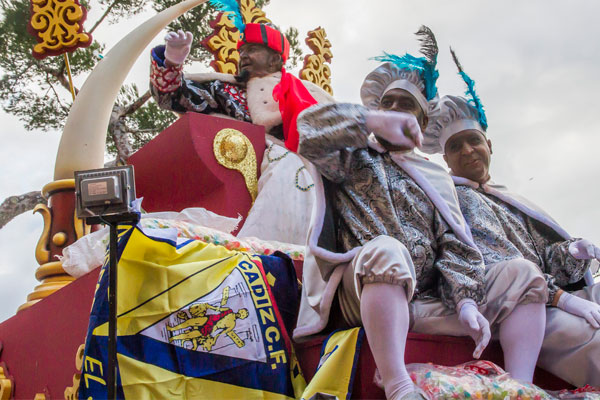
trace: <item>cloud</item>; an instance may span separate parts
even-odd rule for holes
[[[34,256],[35,244],[41,233],[42,225],[40,216],[24,215],[18,217],[0,231],[0,301],[2,305],[0,309],[0,322],[15,314],[18,307],[26,302],[26,296],[40,283],[35,280],[34,273],[38,266]]]

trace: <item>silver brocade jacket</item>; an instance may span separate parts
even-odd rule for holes
[[[391,157],[389,153],[380,153],[368,147],[368,133],[364,121],[365,107],[348,104],[329,105],[312,107],[301,114],[298,124],[301,135],[299,153],[313,163],[318,171],[327,179],[333,183],[329,192],[335,214],[334,222],[337,233],[337,252],[347,252],[380,235],[388,235],[401,241],[411,253],[417,276],[416,298],[428,296],[440,297],[446,306],[452,309],[464,298],[471,298],[479,304],[485,302],[484,275],[481,256],[477,250],[458,239],[422,189]]]
[[[582,279],[589,266],[589,261],[583,260],[578,260],[571,256],[568,250],[569,244],[577,239],[566,240],[548,226],[525,214],[515,207],[488,193],[465,185],[456,185],[461,210],[470,228],[475,242],[482,254],[486,265],[517,258],[524,258],[539,266],[545,277],[548,284],[549,294],[548,304],[552,304],[555,295],[559,289]]]

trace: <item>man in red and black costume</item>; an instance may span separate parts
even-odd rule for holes
[[[270,24],[248,23],[243,28],[243,34],[238,43],[239,56],[238,75],[217,73],[183,74],[183,63],[189,52],[193,38],[190,32],[172,32],[166,35],[166,44],[152,49],[151,91],[156,101],[162,108],[181,113],[190,111],[208,114],[219,114],[265,127],[267,148],[263,160],[259,182],[259,194],[238,236],[254,236],[267,240],[273,240],[304,245],[314,199],[313,181],[303,161],[293,153],[297,150],[298,138],[295,121],[298,114],[308,106],[318,103],[330,103],[334,101],[332,97],[313,83],[299,79],[286,72],[284,65],[288,58],[290,47],[288,40],[280,31]],[[275,204],[285,204],[287,207],[276,207]]]
[[[166,44],[156,47],[152,50],[151,83],[151,91],[156,101],[162,108],[182,113],[189,111],[211,114],[215,113],[224,114],[233,118],[265,126],[267,132],[285,141],[287,147],[294,152],[297,148],[297,133],[287,134],[290,129],[295,131],[295,116],[306,107],[320,102],[333,102],[333,98],[319,87],[308,81],[302,81],[287,73],[284,67],[289,55],[290,46],[288,40],[280,31],[270,24],[249,23],[245,25],[245,31],[237,46],[239,51],[238,75],[218,73],[183,74],[183,63],[189,53],[193,38],[191,33],[181,31],[168,33],[165,38]]]

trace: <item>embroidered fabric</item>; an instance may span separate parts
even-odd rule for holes
[[[573,240],[565,240],[552,230],[518,210],[514,207],[491,195],[467,186],[460,185],[456,187],[461,210],[471,230],[473,237],[483,256],[486,265],[516,258],[524,258],[539,266],[545,276],[549,290],[549,305],[553,300],[560,287],[576,282],[583,278],[588,265],[585,260],[578,260],[571,256],[568,250],[569,245]]]
[[[307,109],[298,120],[302,135],[299,152],[313,163],[322,175],[336,183],[333,199],[338,218],[338,243],[344,252],[362,245],[380,235],[386,235],[397,239],[408,248],[414,263],[417,279],[417,299],[428,296],[441,297],[445,305],[452,309],[462,298],[471,298],[479,304],[485,299],[484,274],[479,253],[457,238],[424,192],[407,173],[396,164],[388,153],[381,154],[367,147],[368,133],[364,120],[365,107],[347,104],[333,104]]]
[[[229,83],[217,80],[205,82],[201,82],[185,79],[182,66],[168,67],[164,64],[164,46],[158,46],[152,50],[151,55],[150,90],[153,97],[161,108],[181,113],[190,111],[208,114],[215,113],[221,113],[242,121],[252,122],[248,108],[245,89]]]
[[[266,240],[276,240],[301,245],[305,245],[312,209],[315,201],[314,186],[311,176],[306,170],[303,162],[296,154],[288,152],[285,148],[267,139],[268,150],[261,166],[261,174],[258,184],[259,193],[246,219],[242,228],[238,233],[239,237],[250,236],[259,237]]]
[[[304,260],[304,246],[297,245],[275,241],[262,240],[254,237],[239,238],[227,233],[214,229],[180,220],[155,218],[142,218],[139,223],[143,230],[151,231],[155,234],[166,233],[174,239],[179,241],[196,240],[223,246],[230,250],[249,252],[260,255],[271,255],[277,251],[287,254],[292,260]],[[79,277],[103,264],[108,242],[108,227],[85,236],[63,250],[62,262],[66,272],[73,276]]]

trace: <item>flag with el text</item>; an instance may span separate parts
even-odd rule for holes
[[[158,398],[179,399],[288,399],[299,398],[306,385],[286,329],[291,329],[298,304],[298,285],[291,261],[285,256],[256,256],[193,240],[180,243],[146,234],[138,227],[120,225],[118,247],[117,334],[118,397],[128,399]],[[108,396],[106,383],[108,319],[108,256],[100,273],[87,334],[79,397],[85,399],[104,399]]]

